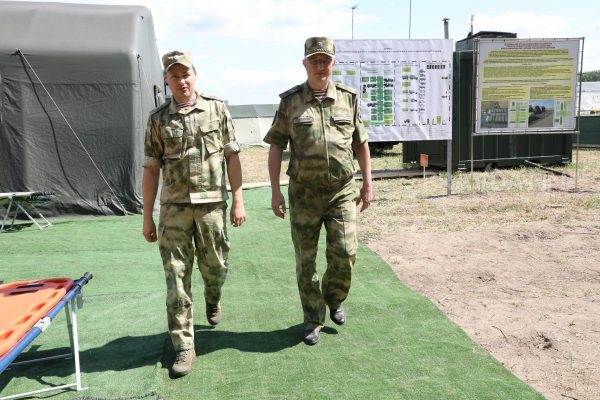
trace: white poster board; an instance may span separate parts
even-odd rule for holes
[[[453,44],[452,40],[336,40],[336,61],[332,78],[356,89],[359,94],[362,119],[369,133],[369,142],[392,141],[435,140],[449,140],[452,136],[452,74]]]
[[[476,86],[474,134],[496,134],[566,133],[575,131],[577,79],[580,39],[491,39],[481,38],[475,42],[476,58]]]

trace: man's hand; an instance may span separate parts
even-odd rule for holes
[[[144,219],[143,226],[143,234],[145,238],[148,242],[154,242],[157,240],[157,236],[156,227],[153,219],[151,218],[149,219]]]
[[[242,225],[246,220],[245,208],[244,207],[243,202],[237,202],[233,201],[230,213],[230,219],[231,223],[234,227],[238,227]]]
[[[281,192],[276,192],[272,194],[271,207],[274,214],[278,217],[284,219],[285,215],[286,209],[285,199]]]
[[[357,205],[362,202],[362,207],[361,205],[360,212],[361,212],[368,208],[370,205],[372,201],[373,196],[372,193],[372,186],[363,184],[363,185],[360,191],[360,196],[357,200]]]
[[[157,192],[159,184],[160,168],[158,167],[144,167],[142,177],[142,187],[143,209],[143,235],[148,242],[155,242],[157,239],[157,233],[155,224],[152,215]]]

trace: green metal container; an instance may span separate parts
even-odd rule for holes
[[[453,62],[453,110],[452,133],[452,170],[467,170],[471,168],[471,146],[473,146],[473,167],[477,169],[493,167],[509,167],[523,165],[526,160],[537,163],[558,165],[570,163],[572,158],[572,134],[526,134],[504,135],[478,135],[471,138],[473,130],[472,118],[474,82],[473,77],[473,39],[477,37],[503,37],[514,38],[517,34],[502,32],[480,32],[456,43]],[[446,169],[447,164],[447,141],[403,141],[403,163],[418,163],[420,154],[428,154],[430,167]]]
[[[585,146],[594,147],[600,146],[600,115],[591,115],[587,116],[580,116],[578,120],[580,133],[579,142],[581,146]]]

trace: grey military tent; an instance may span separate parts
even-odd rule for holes
[[[141,178],[144,130],[149,111],[162,102],[164,86],[151,13],[145,7],[0,1],[0,192],[17,192],[38,191],[54,193],[46,211],[52,214],[122,214],[125,210],[138,213],[141,208]]]

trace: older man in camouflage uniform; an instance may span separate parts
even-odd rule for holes
[[[332,39],[321,37],[306,39],[304,64],[308,78],[305,83],[294,87],[280,95],[281,101],[273,124],[263,141],[270,143],[269,160],[269,170],[272,192],[271,208],[276,216],[284,219],[286,208],[279,181],[283,150],[290,144],[290,160],[287,172],[290,178],[288,193],[290,205],[291,231],[295,249],[297,282],[304,314],[304,343],[314,346],[320,339],[320,331],[324,324],[326,305],[330,310],[330,319],[339,326],[345,323],[346,316],[341,304],[347,297],[351,283],[351,269],[355,262],[357,246],[356,219],[357,204],[362,202],[361,211],[369,207],[372,197],[370,158],[366,132],[361,120],[356,91],[351,88],[329,80],[334,64],[335,49]],[[327,234],[327,269],[322,278],[322,288],[316,268],[316,261],[319,233],[324,223]],[[353,148],[362,173],[362,187],[359,191],[353,177],[355,170]]]
[[[221,313],[220,298],[228,267],[229,242],[227,237],[225,217],[227,194],[225,170],[228,176],[233,197],[230,218],[232,226],[240,226],[246,219],[242,196],[242,179],[238,145],[229,113],[222,101],[214,97],[200,94],[195,90],[196,71],[188,52],[174,51],[164,55],[162,59],[165,79],[173,94],[172,98],[153,111],[149,118],[145,138],[145,158],[142,184],[143,192],[143,234],[148,242],[158,241],[166,279],[168,327],[176,353],[172,371],[173,376],[182,376],[190,373],[195,356],[191,277],[195,251],[204,284],[206,315],[209,323],[214,326],[220,321]],[[161,168],[163,177],[158,235],[152,215]]]

